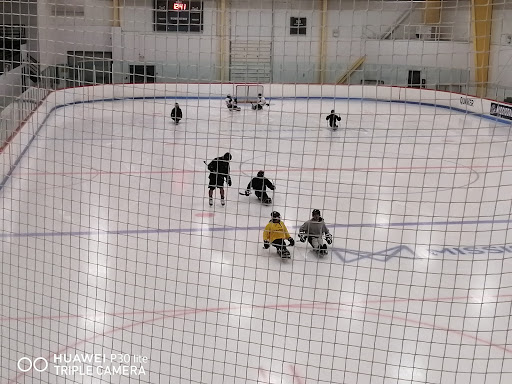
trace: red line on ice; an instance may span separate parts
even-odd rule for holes
[[[129,324],[114,328],[108,331],[90,337],[86,339],[80,340],[73,344],[63,347],[59,350],[45,357],[48,361],[54,354],[62,354],[68,350],[102,337],[124,330],[130,329],[140,325],[153,323],[157,321],[172,317],[183,316],[191,314],[237,310],[240,309],[237,307],[215,307],[217,308],[189,309],[174,311],[167,315],[146,320],[136,321]],[[500,345],[463,332],[459,330],[455,330],[445,327],[397,316],[382,314],[378,312],[363,310],[352,310],[352,312],[360,313],[378,317],[382,317],[401,320],[406,324],[410,322],[417,325],[459,334],[463,337],[470,338],[512,354],[512,349]],[[253,306],[257,308],[312,308],[319,307],[328,310],[339,310],[339,308],[327,308],[328,304],[338,306],[341,304],[331,303],[297,303],[299,304],[281,305]],[[29,372],[20,372],[14,378],[9,380],[9,383],[16,383],[22,377],[26,376]],[[302,380],[302,378],[295,375],[295,369],[293,366],[294,379]],[[305,383],[304,381],[299,381],[300,384]],[[146,312],[149,314],[155,314],[151,312]],[[406,301],[408,299],[400,299]]]
[[[350,168],[292,168],[270,169],[265,169],[266,172],[306,172],[329,171],[353,171],[357,172],[368,171],[388,171],[411,170],[427,170],[436,169],[440,170],[455,169],[492,169],[497,168],[501,169],[512,168],[512,166],[498,165],[494,166],[490,165],[455,165],[451,166],[419,166],[397,167],[370,167],[364,168],[360,167]],[[16,176],[23,176],[60,175],[64,176],[69,175],[101,175],[112,174],[131,175],[154,174],[169,174],[192,173],[207,173],[207,170],[181,170],[175,169],[173,170],[143,171],[108,171],[92,170],[72,172],[33,172],[17,173]],[[254,172],[251,168],[250,170],[234,170],[231,174],[239,174],[245,172]]]

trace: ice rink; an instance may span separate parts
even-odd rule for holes
[[[169,117],[175,99],[133,100],[77,104],[55,110],[43,124],[10,178],[1,185],[1,253],[0,382],[5,383],[342,383],[347,384],[410,383],[510,384],[512,380],[512,233],[511,229],[512,157],[509,125],[451,110],[424,105],[356,100],[299,99],[271,100],[269,108],[256,112],[243,104],[240,113],[226,110],[222,99],[179,99],[185,119],[176,126]],[[125,354],[145,372],[126,375],[55,373],[53,355]],[[227,205],[222,207],[217,193],[214,206],[208,207],[206,162],[229,151],[232,155],[232,187],[227,189]],[[298,227],[310,217],[312,208],[319,208],[335,240],[323,259],[297,238]],[[278,210],[296,242],[290,260],[282,261],[273,249],[262,249],[262,232],[273,210]],[[277,185],[272,206],[262,206],[254,196],[239,195],[260,169]],[[343,116],[338,131],[329,130],[325,117],[333,107]],[[48,359],[51,369],[28,370],[23,357]],[[134,362],[135,356],[147,357],[141,362]]]

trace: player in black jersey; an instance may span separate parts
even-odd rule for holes
[[[249,183],[244,193],[247,196],[249,196],[251,192],[251,189],[254,189],[256,195],[260,201],[264,204],[271,204],[272,200],[266,192],[267,186],[270,190],[274,190],[275,188],[274,184],[267,178],[264,175],[264,171],[260,170],[257,174],[257,176],[252,179]]]

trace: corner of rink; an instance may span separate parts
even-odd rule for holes
[[[12,103],[7,106],[0,114],[0,129],[3,135],[3,141],[0,148],[0,170],[1,174],[0,191],[4,188],[14,170],[23,156],[30,146],[31,142],[36,138],[39,131],[55,106],[55,102],[50,101],[52,92],[41,88],[30,88],[25,92]]]

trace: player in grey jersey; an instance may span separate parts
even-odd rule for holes
[[[321,211],[315,208],[312,212],[312,219],[308,220],[300,227],[299,232],[299,238],[301,242],[305,242],[306,240],[310,243],[314,250],[319,252],[319,254],[323,255],[327,254],[327,245],[323,243],[323,237],[325,234],[326,241],[328,244],[332,244],[332,236],[329,232],[321,215]]]

